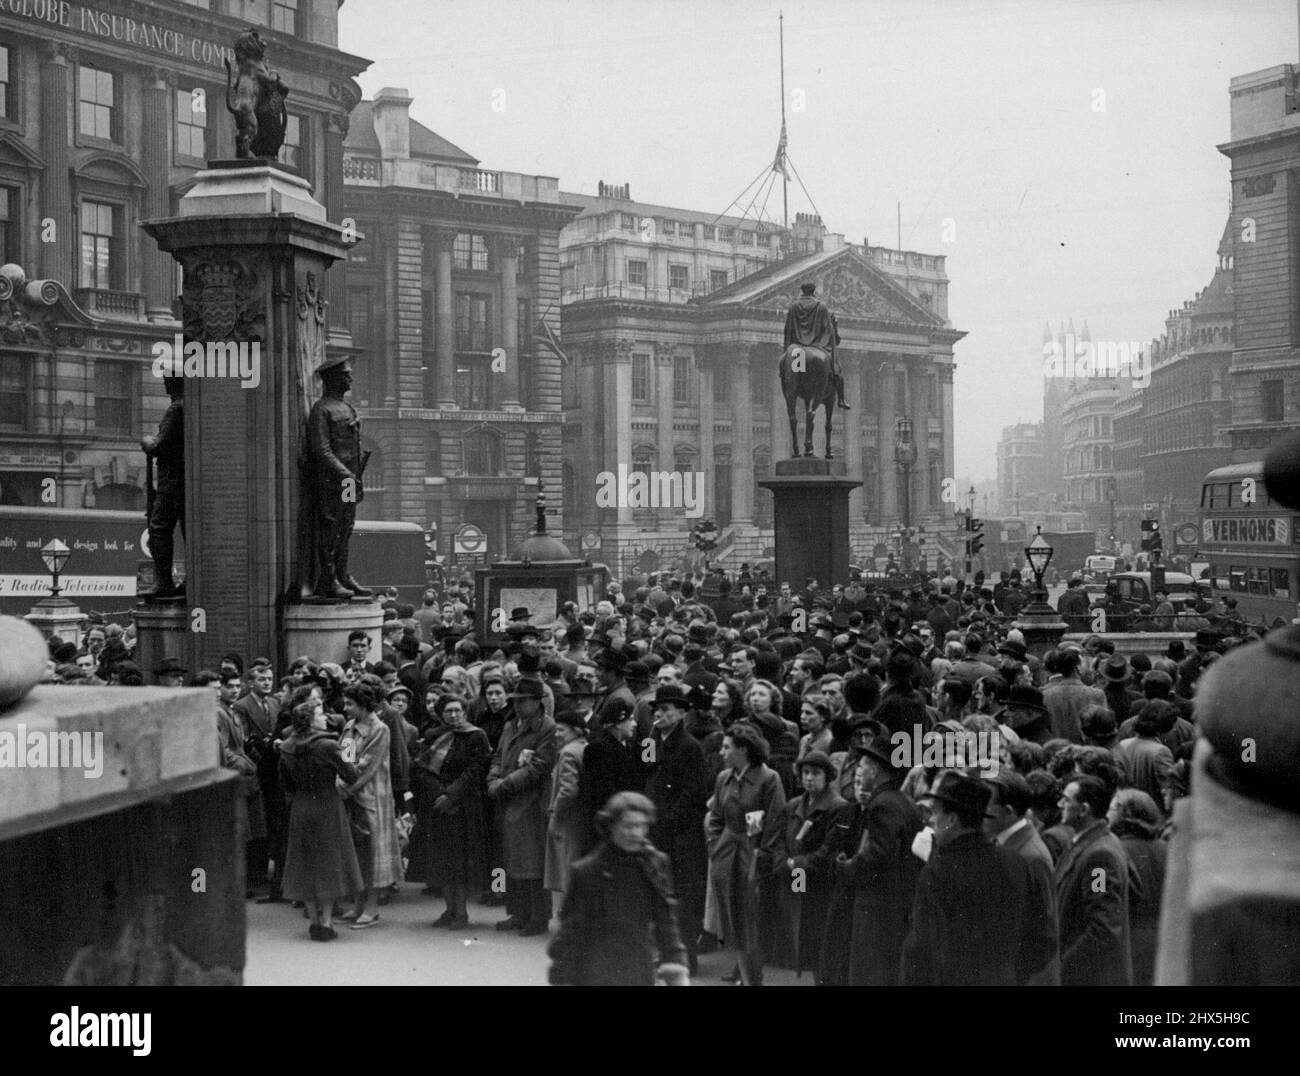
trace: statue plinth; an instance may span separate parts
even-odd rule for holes
[[[322,389],[314,372],[326,356],[325,271],[348,250],[340,226],[330,223],[303,178],[265,161],[223,162],[200,173],[181,202],[179,217],[143,222],[142,228],[182,265],[183,350],[195,352],[195,367],[185,375],[185,423],[186,613],[191,620],[186,649],[176,654],[189,669],[215,668],[228,650],[286,661],[281,609],[302,598],[301,550],[302,458],[307,413]],[[369,607],[350,603],[364,621]]]
[[[778,461],[774,465],[775,476],[758,484],[773,491],[776,574],[778,581],[801,585],[809,576],[823,583],[847,581],[849,573],[849,493],[863,483],[848,478],[844,461],[805,457]]]

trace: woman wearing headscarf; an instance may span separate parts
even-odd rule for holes
[[[1162,818],[1155,801],[1148,793],[1135,788],[1124,788],[1115,793],[1106,816],[1111,832],[1118,838],[1126,853],[1129,866],[1129,921],[1134,985],[1152,985],[1168,846],[1161,836]]]
[[[356,907],[339,918],[354,920],[352,929],[363,929],[379,922],[378,901],[380,893],[402,875],[399,837],[394,813],[390,763],[390,732],[377,713],[379,702],[373,689],[364,684],[354,684],[344,690],[344,709],[347,720],[340,743],[344,758],[355,763],[358,773],[357,780],[346,784],[342,791],[348,803],[349,814],[365,889]]]
[[[773,966],[794,968],[800,975],[804,969],[817,971],[834,876],[829,864],[812,857],[825,840],[833,816],[845,804],[834,788],[835,768],[826,752],[813,749],[800,760],[799,769],[803,793],[786,803],[782,816],[783,855],[775,857],[764,891],[765,938],[771,938],[770,947],[765,943],[764,959]]]
[[[772,861],[781,854],[781,813],[786,801],[779,775],[765,764],[769,747],[760,732],[746,721],[735,722],[723,738],[722,750],[726,767],[718,777],[708,807],[705,824],[709,856],[709,887],[712,905],[706,908],[706,929],[725,941],[726,947],[738,953],[737,975],[744,985],[762,985],[762,955],[760,937],[758,879],[771,873]]]
[[[420,835],[424,877],[429,888],[441,888],[447,909],[433,924],[457,931],[468,926],[467,897],[485,884],[488,875],[486,859],[488,844],[483,803],[483,784],[491,754],[486,733],[468,721],[464,701],[453,695],[442,695],[435,711],[441,723],[426,746],[414,759],[413,769],[417,785],[417,831]]]
[[[355,767],[343,757],[338,741],[326,731],[326,716],[319,699],[308,699],[293,707],[291,736],[279,744],[280,787],[293,797],[288,823],[286,860],[281,888],[285,899],[305,902],[311,919],[309,935],[315,941],[329,941],[337,936],[332,926],[333,904],[338,899],[353,899],[363,886],[346,810],[338,789],[339,782],[353,784],[359,776]]]

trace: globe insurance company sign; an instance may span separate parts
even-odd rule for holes
[[[233,51],[228,47],[171,28],[100,10],[66,0],[0,0],[0,13],[27,19],[35,23],[72,30],[205,64],[220,65],[225,56],[233,57]]]
[[[1202,542],[1207,543],[1231,543],[1251,545],[1290,545],[1293,538],[1293,530],[1290,519],[1283,517],[1259,518],[1209,518],[1202,520]]]

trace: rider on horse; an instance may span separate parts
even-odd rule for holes
[[[784,346],[788,348],[792,344],[823,349],[830,357],[831,373],[838,397],[838,407],[848,410],[849,406],[844,399],[844,381],[836,357],[835,346],[841,342],[834,316],[823,302],[815,297],[816,283],[809,282],[801,285],[801,295],[788,309],[784,332]]]

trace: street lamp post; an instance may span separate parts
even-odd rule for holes
[[[77,605],[60,595],[62,590],[59,580],[72,553],[71,549],[57,537],[46,543],[40,551],[41,559],[51,574],[50,594],[36,603],[25,618],[48,637],[57,638],[74,643],[79,641],[82,612]]]
[[[1033,600],[1023,609],[1014,626],[1023,633],[1026,645],[1030,651],[1040,655],[1058,645],[1068,629],[1067,624],[1047,602],[1047,596],[1043,583],[1043,576],[1055,552],[1042,535],[1040,525],[1024,551],[1025,558],[1034,574]]]
[[[1050,613],[1054,612],[1046,601],[1046,592],[1042,582],[1044,574],[1054,554],[1054,550],[1041,535],[1041,526],[1038,526],[1034,537],[1025,550],[1025,556],[1035,576],[1034,600],[1025,611],[1037,614]]]

